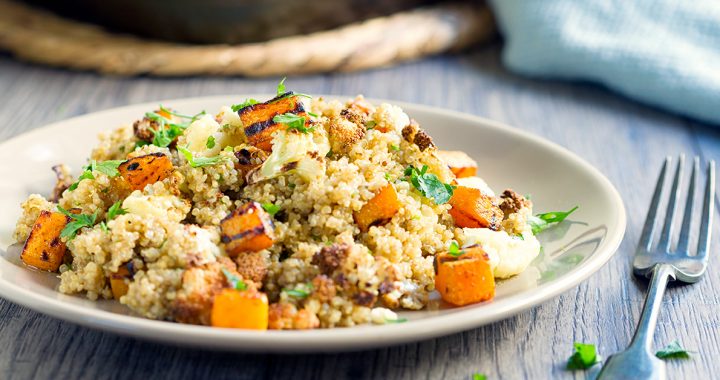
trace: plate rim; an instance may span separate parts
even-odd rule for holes
[[[58,299],[51,299],[12,283],[0,276],[0,297],[43,314],[83,326],[141,339],[194,347],[252,352],[300,353],[305,352],[344,352],[398,345],[434,338],[464,331],[502,320],[539,305],[577,286],[601,269],[617,251],[625,235],[627,222],[626,210],[621,196],[610,180],[601,172],[584,159],[562,146],[533,133],[487,118],[449,109],[421,104],[375,98],[367,98],[374,103],[386,102],[407,109],[412,109],[446,118],[463,119],[470,123],[509,133],[512,137],[527,140],[560,154],[562,158],[575,163],[601,183],[604,191],[618,211],[614,225],[618,231],[607,238],[594,254],[579,266],[563,275],[564,280],[541,285],[529,294],[522,292],[491,303],[493,307],[489,314],[482,308],[459,309],[453,313],[409,321],[401,326],[412,326],[413,328],[400,328],[396,325],[366,326],[305,331],[253,331],[189,325],[153,320],[68,304]],[[247,95],[227,94],[220,95],[178,98],[132,104],[110,108],[50,123],[13,137],[0,143],[0,148],[59,126],[76,124],[86,118],[101,117],[105,114],[129,111],[134,108],[153,107],[158,104],[220,102],[230,99],[265,95]],[[346,99],[354,97],[339,95],[316,95],[328,99]]]

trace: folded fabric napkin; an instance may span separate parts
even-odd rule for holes
[[[679,113],[720,125],[720,1],[710,0],[490,0],[506,43],[503,53],[503,61],[507,67],[518,73],[541,77],[588,80],[598,82],[629,97]]]

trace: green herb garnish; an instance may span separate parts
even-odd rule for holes
[[[119,175],[118,167],[125,161],[121,160],[109,160],[100,162],[92,161],[90,166],[90,170],[100,172],[110,177],[115,177]]]
[[[318,118],[319,116],[318,114],[311,112],[307,112],[307,114],[313,117]]]
[[[365,122],[365,127],[369,130],[374,129],[377,123],[373,120],[368,120],[370,121]]]
[[[206,148],[211,149],[215,147],[216,145],[216,140],[214,136],[209,136],[206,142]]]
[[[247,285],[241,278],[234,274],[229,272],[227,269],[223,268],[222,267],[222,271],[228,282],[233,289],[240,290],[242,291],[247,290]]]
[[[477,373],[473,374],[473,380],[487,380],[487,376],[484,374]]]
[[[393,324],[404,323],[408,321],[408,319],[407,318],[403,318],[391,319],[385,318],[385,323],[389,324]]]
[[[389,173],[385,173],[384,176],[385,179],[389,182],[391,179],[391,177]]]
[[[183,155],[191,166],[191,167],[196,168],[200,167],[211,166],[216,164],[222,160],[223,156],[205,157],[194,157],[192,153],[187,148],[177,147],[178,151]]]
[[[99,212],[98,209],[93,215],[79,214],[75,214],[71,213],[58,205],[57,208],[60,212],[72,220],[65,226],[61,232],[60,237],[63,238],[67,238],[67,240],[73,240],[77,235],[78,231],[85,227],[90,228],[94,226]]]
[[[278,96],[283,95],[286,91],[286,87],[284,83],[285,83],[286,77],[283,77],[279,83],[278,83],[276,92]]]
[[[390,145],[391,150],[395,151],[399,151],[400,149],[400,147],[396,145]]]
[[[404,173],[406,177],[406,180],[410,181],[417,190],[426,197],[432,199],[437,205],[447,203],[452,196],[455,186],[441,182],[439,178],[434,174],[427,172],[429,166],[425,165],[419,170],[411,165],[407,167]]]
[[[456,258],[466,253],[465,252],[465,251],[461,249],[458,243],[454,240],[450,243],[448,250],[448,254]]]
[[[119,201],[115,203],[108,209],[106,220],[108,221],[112,220],[118,216],[123,215],[127,213],[127,210],[122,208],[122,201]]]
[[[575,342],[574,345],[574,352],[568,360],[566,367],[567,370],[585,369],[589,368],[599,362],[595,345]]]
[[[96,171],[100,172],[110,177],[114,177],[119,175],[118,167],[125,161],[119,160],[111,160],[99,162],[92,160],[91,163],[83,168],[83,173],[78,177],[77,181],[70,185],[68,188],[69,191],[75,191],[82,180],[89,179],[95,179],[95,177],[92,173]]]
[[[550,227],[554,223],[559,223],[563,221],[573,212],[578,209],[578,205],[568,211],[564,212],[551,212],[539,214],[535,216],[531,216],[528,220],[528,222],[531,226],[532,232],[535,235],[545,230]]]
[[[286,113],[281,115],[277,115],[273,117],[273,121],[277,123],[281,123],[287,125],[288,130],[295,129],[303,133],[308,133],[314,131],[314,127],[309,128],[305,127],[305,117],[290,113]]]
[[[261,205],[265,211],[272,216],[273,216],[282,209],[278,206],[274,204],[270,203],[265,203]]]
[[[246,99],[243,103],[236,104],[231,106],[231,108],[234,112],[238,112],[241,109],[245,108],[249,106],[254,105],[260,103],[256,100],[251,98],[250,99]]]
[[[688,351],[681,346],[678,340],[675,340],[660,350],[656,352],[656,356],[661,359],[686,359],[690,358],[690,351]]]

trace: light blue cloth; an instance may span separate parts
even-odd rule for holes
[[[679,113],[720,125],[720,1],[716,0],[490,0],[506,43],[503,53],[504,65],[517,73],[548,78],[578,79],[598,82],[629,97]]]

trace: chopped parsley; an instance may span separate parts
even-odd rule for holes
[[[258,104],[259,102],[255,99],[250,98],[241,103],[232,105],[231,108],[234,112],[237,112],[242,109],[252,105]]]
[[[273,121],[277,123],[281,123],[286,125],[289,130],[295,129],[303,133],[308,133],[314,131],[314,127],[307,128],[305,125],[306,118],[305,117],[290,113],[286,113],[281,115],[277,115],[273,117]]]
[[[115,177],[120,174],[117,168],[125,161],[119,160],[111,160],[99,162],[92,160],[89,165],[85,166],[83,173],[79,176],[77,181],[70,185],[68,189],[70,191],[74,191],[78,186],[81,181],[87,179],[95,179],[95,176],[93,174],[93,170],[104,174],[110,177]]]
[[[222,267],[222,271],[228,282],[233,289],[240,290],[242,291],[247,290],[247,285],[241,278],[234,274],[230,272],[226,269]]]
[[[398,317],[400,318],[392,319],[385,318],[385,323],[389,324],[393,324],[404,323],[408,321],[408,319],[406,318],[402,318]]]
[[[206,147],[209,149],[211,149],[215,147],[216,145],[216,141],[215,137],[211,135],[212,136],[209,136],[206,142]]]
[[[274,204],[270,203],[264,203],[263,202],[262,207],[266,212],[272,216],[273,216],[278,212],[279,212],[281,208],[278,206]]]
[[[485,374],[475,373],[473,376],[472,380],[487,380],[487,376]]]
[[[72,220],[65,226],[61,232],[60,237],[70,240],[74,239],[79,231],[83,228],[90,228],[94,226],[99,212],[98,209],[93,215],[81,214],[74,214],[66,210],[58,205],[57,208],[60,212]]]
[[[384,176],[385,179],[389,182],[391,179],[391,177],[389,173],[385,173]]]
[[[452,196],[455,186],[441,182],[439,178],[434,174],[427,172],[428,166],[424,165],[419,170],[411,165],[406,168],[404,173],[406,177],[405,180],[407,180],[424,196],[433,200],[437,204],[443,204],[448,202]]]
[[[216,164],[222,160],[223,156],[205,157],[194,157],[192,153],[187,148],[177,147],[178,151],[183,155],[191,166],[191,167],[196,168],[200,167],[211,166]]]
[[[318,114],[311,112],[307,112],[308,114],[309,115],[313,117],[318,118],[319,116]]]
[[[675,340],[660,350],[656,352],[656,356],[661,359],[686,359],[690,358],[690,351],[688,351],[681,346],[678,340]]]
[[[288,78],[284,77],[283,77],[279,83],[278,83],[276,92],[278,96],[283,95],[286,91],[285,80]]]
[[[156,112],[146,112],[145,117],[155,122],[159,125],[158,129],[150,129],[154,135],[152,144],[161,147],[166,147],[173,143],[178,136],[182,135],[183,131],[191,124],[207,112],[203,111],[195,115],[183,115],[170,110],[160,105],[160,110],[163,112],[185,120],[187,120],[181,123],[174,123],[166,117]]]
[[[461,249],[458,243],[454,240],[453,241],[452,240],[448,249],[448,254],[456,258],[466,253],[465,252],[465,251]]]
[[[530,217],[528,221],[531,227],[533,235],[535,235],[545,230],[555,223],[559,223],[563,221],[573,212],[578,209],[578,205],[568,211],[564,212],[559,211],[553,212],[544,213],[533,216]]]
[[[395,151],[399,151],[400,149],[401,148],[397,145],[390,145],[391,150]]]
[[[377,123],[373,120],[368,120],[370,121],[365,122],[365,127],[369,130],[374,129]]]
[[[123,215],[127,213],[127,210],[122,208],[122,201],[119,201],[115,203],[108,209],[106,220],[108,221],[112,220],[118,216]]]
[[[566,369],[570,370],[583,369],[587,369],[598,363],[599,361],[597,354],[595,345],[575,342],[574,345],[574,352],[567,361]]]

